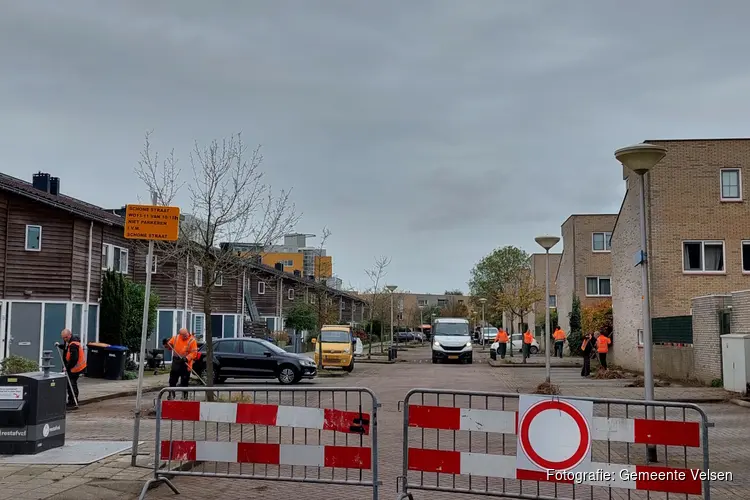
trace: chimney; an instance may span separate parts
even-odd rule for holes
[[[47,173],[42,173],[41,171],[33,175],[32,184],[34,188],[44,192],[49,193],[50,191],[50,175]]]
[[[60,181],[59,177],[50,177],[49,189],[49,193],[56,196],[59,195],[60,191]]]

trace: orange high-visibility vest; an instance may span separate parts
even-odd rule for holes
[[[608,353],[608,347],[610,343],[611,345],[611,339],[610,339],[604,335],[600,335],[597,339],[597,349],[598,353]]]
[[[561,329],[559,328],[554,331],[553,336],[556,341],[564,341],[566,338],[565,332]]]
[[[534,338],[530,331],[528,331],[524,333],[524,343],[527,344],[532,344],[534,340]]]
[[[507,343],[509,339],[507,333],[503,330],[499,330],[498,334],[496,335],[495,342],[503,343]]]
[[[186,360],[189,371],[192,369],[193,361],[197,356],[198,347],[196,339],[191,334],[187,339],[183,339],[181,335],[174,336],[168,342],[169,347],[173,350],[174,353]]]
[[[70,352],[69,350],[71,345],[74,345],[78,347],[78,359],[76,365],[69,371],[72,373],[79,373],[83,371],[87,366],[85,355],[81,346],[80,342],[76,341],[71,341],[68,346],[68,349],[66,353],[66,362],[70,362]]]

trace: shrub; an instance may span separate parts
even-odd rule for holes
[[[26,358],[14,355],[11,355],[0,363],[0,375],[11,375],[30,372],[35,372],[39,371],[39,366],[37,362]]]
[[[138,373],[134,371],[124,371],[123,375],[122,380],[134,380],[138,378]]]
[[[131,352],[138,352],[140,348],[144,298],[145,300],[145,286],[133,282],[118,272],[112,271],[107,271],[104,276],[102,286],[100,341],[111,344],[127,346]],[[149,313],[148,332],[154,331],[156,324],[156,311],[158,304],[158,296],[152,293],[149,302]]]
[[[603,300],[598,303],[591,306],[583,307],[581,317],[582,331],[591,333],[598,331],[608,336],[613,332],[613,314],[611,301],[607,300]]]

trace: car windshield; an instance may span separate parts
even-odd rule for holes
[[[468,323],[442,323],[436,323],[436,324],[433,330],[434,336],[469,336],[470,334],[469,327]]]
[[[270,342],[263,340],[257,339],[256,341],[272,352],[283,354],[285,354],[288,352],[283,349]]]
[[[320,332],[320,338],[321,342],[344,343],[351,342],[351,336],[349,331],[343,330],[326,330]]]
[[[498,330],[498,329],[493,327],[489,327],[487,328],[483,328],[483,333],[486,334],[497,334]]]

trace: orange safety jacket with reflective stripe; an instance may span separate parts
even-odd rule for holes
[[[525,344],[532,344],[534,340],[534,336],[532,335],[530,331],[528,331],[524,333],[524,340],[523,340]]]
[[[507,334],[504,330],[500,330],[496,336],[495,338],[495,342],[503,343],[507,343],[509,339]]]
[[[553,334],[554,340],[559,341],[564,341],[566,338],[565,332],[561,329],[560,330],[559,328],[555,330]]]
[[[87,365],[84,352],[79,341],[71,341],[68,345],[68,349],[65,356],[66,362],[70,362],[71,355],[69,350],[70,346],[75,345],[78,349],[78,359],[76,365],[69,371],[72,373],[79,373],[86,369]]]
[[[178,334],[177,336],[173,337],[168,341],[168,345],[176,355],[185,359],[189,370],[191,370],[193,365],[193,360],[196,359],[198,350],[196,339],[191,334],[187,339],[183,339],[181,335]]]
[[[611,339],[610,339],[604,335],[600,335],[597,339],[597,351],[602,354],[604,353],[608,353],[608,347],[610,343],[611,345]]]

